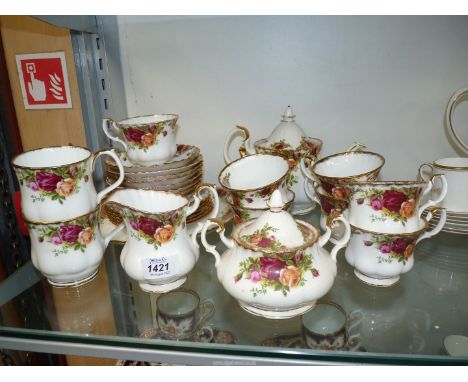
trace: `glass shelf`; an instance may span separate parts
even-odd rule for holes
[[[468,236],[441,233],[434,238],[422,241],[416,248],[414,268],[392,287],[380,288],[365,285],[354,276],[353,270],[344,259],[343,250],[338,254],[338,274],[332,289],[324,298],[342,306],[348,314],[360,310],[363,319],[356,330],[362,337],[362,351],[322,351],[304,348],[300,340],[300,317],[284,320],[270,320],[254,316],[244,311],[232,297],[226,293],[216,276],[213,256],[201,249],[200,258],[184,286],[197,292],[202,299],[213,299],[215,306],[214,314],[202,325],[212,327],[218,335],[218,343],[204,343],[191,340],[179,341],[139,337],[156,327],[155,314],[155,302],[157,295],[143,292],[135,282],[128,278],[120,265],[119,256],[122,246],[114,243],[109,246],[97,277],[87,284],[74,288],[54,288],[29,263],[0,285],[0,348],[35,351],[182,364],[288,364],[329,363],[424,364],[468,364],[468,359],[444,355],[442,348],[444,337],[453,334],[468,336]],[[10,304],[26,300],[28,295],[41,296],[30,301],[18,320],[12,321],[8,313]],[[318,226],[319,211],[317,209],[302,219]],[[210,243],[218,242],[217,247],[221,252],[225,249],[214,231],[207,236]],[[265,340],[278,347],[261,346]],[[227,340],[235,337],[236,343],[220,343]],[[288,343],[294,344],[294,348],[282,347]]]

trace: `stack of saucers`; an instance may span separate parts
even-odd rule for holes
[[[192,145],[178,144],[175,156],[171,159],[161,164],[146,166],[134,164],[129,161],[125,152],[121,151],[117,151],[120,161],[124,168],[124,179],[121,186],[128,188],[147,189],[175,192],[182,195],[190,199],[195,192],[196,188],[203,182],[203,157],[198,148]],[[109,158],[105,162],[105,171],[106,183],[111,184],[118,178],[118,168],[116,162]],[[201,218],[209,213],[213,207],[211,198],[205,198],[200,205],[199,209],[187,220],[190,222]],[[121,222],[120,216],[117,212],[107,209],[107,214],[110,220],[115,224]]]
[[[446,222],[442,230],[442,231],[455,234],[468,235],[468,212],[455,212],[447,210],[447,215]],[[440,217],[440,211],[437,211],[434,216],[429,222],[429,227],[435,227],[439,221]]]

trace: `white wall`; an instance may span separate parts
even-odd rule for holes
[[[111,83],[115,103],[127,105],[116,111],[116,118],[159,112],[174,112],[180,115],[179,142],[193,144],[201,148],[205,158],[206,180],[216,181],[218,172],[223,167],[222,148],[227,134],[237,123],[249,127],[255,140],[266,137],[278,122],[286,105],[292,104],[298,121],[310,136],[324,140],[323,155],[341,151],[356,140],[367,144],[368,148],[384,155],[387,161],[383,174],[386,179],[413,179],[420,163],[441,157],[456,156],[443,131],[443,113],[448,98],[456,89],[468,85],[468,17],[462,17],[141,17],[104,17],[104,29],[107,46],[119,47],[123,81],[114,73]],[[457,123],[468,123],[468,103],[459,107],[456,117]],[[115,53],[108,56],[116,60]]]

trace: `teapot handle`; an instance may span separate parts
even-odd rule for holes
[[[435,180],[439,178],[441,178],[440,179],[442,183],[442,187],[441,191],[439,195],[436,199],[432,200],[430,200],[420,207],[418,212],[418,216],[421,217],[423,213],[427,208],[436,206],[439,203],[444,199],[447,193],[447,189],[448,187],[446,179],[444,175],[442,174],[437,174],[433,175],[428,183],[428,187],[424,190],[423,195],[427,193],[433,188]]]
[[[250,146],[250,133],[248,129],[241,126],[237,125],[228,135],[224,148],[224,160],[226,164],[233,162],[229,154],[229,150],[232,143],[235,138],[239,136],[243,137],[243,142],[246,150],[248,154],[253,154],[252,150]]]
[[[203,183],[197,187],[193,196],[194,200],[189,206],[187,213],[187,217],[194,213],[198,209],[201,202],[201,198],[200,194],[202,190],[207,190],[211,193],[213,198],[214,204],[213,208],[208,217],[217,217],[219,210],[219,199],[218,194],[215,188],[215,185],[211,184]]]
[[[340,249],[344,248],[348,243],[350,239],[351,235],[351,228],[349,223],[345,217],[339,212],[335,211],[330,214],[327,220],[327,224],[325,233],[319,237],[318,244],[321,248],[330,240],[332,232],[331,226],[338,221],[341,221],[345,227],[345,231],[341,239],[337,240],[333,240],[334,247],[330,253],[332,259],[336,264],[337,260],[337,255]]]
[[[459,102],[464,96],[468,95],[468,87],[466,87],[456,91],[450,98],[446,107],[445,116],[445,124],[451,137],[464,152],[468,154],[468,145],[461,140],[460,136],[456,132],[453,126],[453,114],[455,109]]]
[[[225,229],[224,225],[220,219],[216,219],[212,218],[207,220],[203,227],[201,231],[201,241],[206,251],[214,255],[215,259],[215,266],[217,267],[221,261],[221,257],[219,253],[216,249],[216,246],[208,243],[206,238],[207,230],[213,227],[218,227],[217,231],[222,241],[228,248],[234,248],[234,243],[232,240],[225,237]]]

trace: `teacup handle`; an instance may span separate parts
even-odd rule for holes
[[[97,202],[100,203],[104,196],[119,186],[120,186],[124,179],[124,169],[121,163],[119,158],[113,149],[104,149],[100,150],[93,154],[92,165],[92,170],[94,171],[96,161],[99,157],[103,155],[107,155],[113,158],[119,170],[119,178],[112,184],[97,194]]]
[[[319,204],[320,204],[320,201],[315,192],[316,191],[312,191],[310,187],[311,186],[310,182],[305,179],[304,180],[304,191],[306,195],[310,200]]]
[[[359,142],[355,142],[345,151],[347,152],[362,151],[362,150],[367,148],[366,145]]]
[[[309,157],[302,157],[300,161],[300,167],[302,174],[312,182],[317,182],[319,181],[315,176],[309,169],[313,164],[315,162]]]
[[[250,147],[250,133],[248,129],[244,127],[236,125],[236,127],[229,133],[226,141],[224,147],[224,160],[226,164],[233,162],[229,154],[229,150],[232,143],[235,138],[239,136],[243,137],[243,142],[246,150],[249,154],[253,154],[249,151],[252,151]]]
[[[440,209],[440,217],[439,221],[435,227],[430,231],[425,232],[416,240],[415,245],[419,243],[419,242],[423,240],[431,237],[434,236],[440,232],[444,226],[446,222],[447,214],[446,209]],[[432,212],[430,212],[431,216],[432,219]]]
[[[109,124],[113,127],[118,129],[116,122],[113,119],[109,118],[105,118],[102,123],[102,127],[103,131],[108,138],[114,141],[118,142],[124,146],[125,151],[128,151],[128,147],[127,143],[118,137],[111,134],[109,130]]]
[[[445,197],[447,193],[447,189],[448,187],[445,175],[441,174],[437,174],[433,175],[428,183],[427,189],[422,193],[425,194],[431,190],[433,189],[434,183],[436,179],[440,179],[442,183],[442,189],[438,197],[434,200],[430,200],[420,207],[418,212],[418,216],[421,217],[423,213],[427,208],[435,206],[442,201]]]
[[[318,244],[321,248],[330,240],[332,232],[331,227],[335,222],[340,221],[344,224],[345,228],[345,232],[340,240],[333,240],[334,246],[330,253],[332,259],[336,264],[338,251],[346,246],[350,239],[351,235],[351,228],[349,223],[345,217],[341,213],[338,215],[330,214],[328,219],[325,233],[319,237]]]
[[[187,216],[189,216],[195,212],[199,207],[201,201],[200,194],[202,190],[208,190],[212,194],[214,202],[213,210],[211,211],[210,215],[215,215],[211,217],[216,217],[219,211],[219,198],[216,190],[214,185],[210,184],[202,184],[197,187],[193,196],[193,202],[189,206],[187,212]]]
[[[453,114],[456,107],[460,99],[468,94],[468,86],[467,88],[463,88],[456,91],[451,97],[447,105],[445,113],[445,123],[449,133],[462,150],[463,149],[468,154],[468,146],[464,143],[460,137],[456,132],[453,126]]]
[[[201,303],[200,308],[200,316],[199,320],[198,325],[200,324],[213,315],[215,307],[212,299],[206,299]]]
[[[429,167],[430,169],[431,177],[434,172],[434,168],[432,164],[427,162],[421,165],[418,170],[419,176],[423,181],[429,181],[430,178],[425,175],[423,170],[424,170],[425,167]]]
[[[107,247],[109,243],[115,235],[116,235],[125,227],[125,223],[121,223],[118,227],[115,228],[104,237],[105,246]]]

